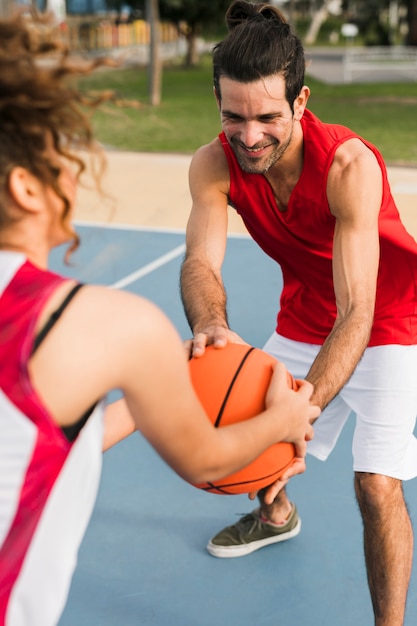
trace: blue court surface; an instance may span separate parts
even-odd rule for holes
[[[372,626],[373,621],[363,561],[361,523],[354,496],[351,463],[352,417],[329,460],[323,464],[309,456],[306,474],[292,479],[288,493],[297,504],[303,525],[301,534],[292,540],[262,549],[248,556],[234,559],[215,559],[206,552],[205,545],[212,535],[256,506],[245,496],[222,496],[204,493],[182,481],[156,454],[138,432],[105,454],[102,481],[94,513],[82,547],[68,602],[59,626]],[[73,256],[70,268],[62,263],[62,249],[53,252],[50,268],[86,282],[117,286],[152,299],[168,314],[183,338],[190,336],[179,296],[179,272],[184,250],[184,233],[83,224],[76,227],[82,238],[81,248]],[[249,238],[242,236],[229,238],[224,278],[228,293],[231,326],[253,345],[261,347],[273,330],[281,285],[281,277],[277,266],[263,254]],[[410,589],[406,626],[417,624],[417,578],[414,574]],[[404,484],[412,518],[417,518],[417,481]]]

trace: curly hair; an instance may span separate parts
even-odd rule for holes
[[[66,219],[71,206],[58,184],[59,170],[49,160],[46,154],[46,138],[51,136],[53,146],[58,153],[75,164],[78,178],[85,169],[85,161],[74,151],[85,150],[96,155],[104,165],[104,155],[94,139],[87,111],[96,107],[102,99],[81,94],[72,78],[90,73],[96,66],[109,63],[104,58],[90,62],[76,61],[71,57],[50,15],[20,13],[9,19],[0,21],[0,229],[11,222],[6,210],[9,176],[14,167],[20,166],[25,168],[45,184],[50,186],[65,204],[61,222],[72,240],[70,252],[78,246],[79,238]]]
[[[213,48],[213,81],[218,97],[221,98],[220,77],[224,76],[243,83],[248,83],[280,73],[284,77],[286,86],[286,98],[293,110],[293,102],[300,92],[304,83],[305,63],[304,51],[301,41],[291,30],[282,13],[271,4],[246,2],[245,0],[235,0],[226,12],[226,24],[229,32],[224,39]]]

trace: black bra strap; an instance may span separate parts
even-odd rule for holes
[[[38,348],[41,343],[60,317],[64,310],[72,299],[83,285],[82,283],[78,283],[72,288],[56,311],[53,312],[45,325],[41,330],[35,339],[32,351],[32,356]]]
[[[45,325],[35,339],[32,354],[36,351],[39,346],[48,333],[58,320],[69,303],[83,285],[82,283],[78,283],[72,288],[58,308],[53,312]],[[76,423],[65,427],[61,427],[62,432],[70,442],[74,441],[80,431],[87,421],[94,409],[97,403],[94,403]]]

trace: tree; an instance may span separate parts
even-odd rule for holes
[[[159,15],[159,7],[158,0],[146,0],[146,12],[147,20],[150,26],[150,50],[148,76],[148,87],[150,102],[151,106],[159,106],[161,99],[162,64],[160,53],[160,41],[159,30],[160,26]]]
[[[407,17],[408,25],[408,32],[407,43],[408,45],[417,46],[417,0],[408,0],[407,4],[408,14],[408,19]]]
[[[406,19],[408,34],[404,43],[411,45],[417,45],[417,0],[344,0],[343,4],[345,10],[359,27],[362,36],[366,45],[391,45],[399,42],[403,43],[404,35],[401,27]]]
[[[203,26],[223,23],[226,10],[231,5],[231,0],[160,0],[160,7],[161,19],[173,22],[177,27],[179,33],[185,37],[187,42],[187,50],[185,63],[187,67],[198,64],[198,56],[197,44],[198,38],[202,33]]]
[[[307,45],[311,45],[315,43],[322,24],[327,20],[329,14],[339,15],[341,12],[341,0],[324,0],[317,3],[312,15],[311,23],[305,38],[305,42]]]

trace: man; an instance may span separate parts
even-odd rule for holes
[[[417,411],[417,245],[402,225],[390,191],[383,159],[376,148],[343,126],[323,124],[306,107],[310,91],[304,84],[305,59],[301,44],[277,9],[270,5],[234,1],[225,16],[230,32],[213,50],[214,85],[223,132],[209,144],[198,149],[190,166],[190,186],[193,204],[187,228],[187,250],[181,273],[181,291],[186,314],[194,336],[191,347],[194,356],[203,354],[206,343],[222,347],[229,341],[242,341],[228,326],[225,291],[220,273],[226,249],[228,204],[237,210],[255,241],[281,266],[284,282],[276,330],[264,348],[285,364],[295,377],[305,377],[316,387],[311,401],[326,409],[315,424],[315,437],[308,451],[324,461],[333,448],[351,410],[358,416],[353,443],[355,490],[364,525],[364,543],[368,580],[377,626],[400,626],[403,622],[412,561],[413,533],[402,491],[402,481],[417,476],[417,442],[413,435]],[[208,544],[209,553],[219,557],[240,556],[264,546],[295,536],[301,528],[296,509],[279,486],[259,494],[260,508],[219,533]]]

